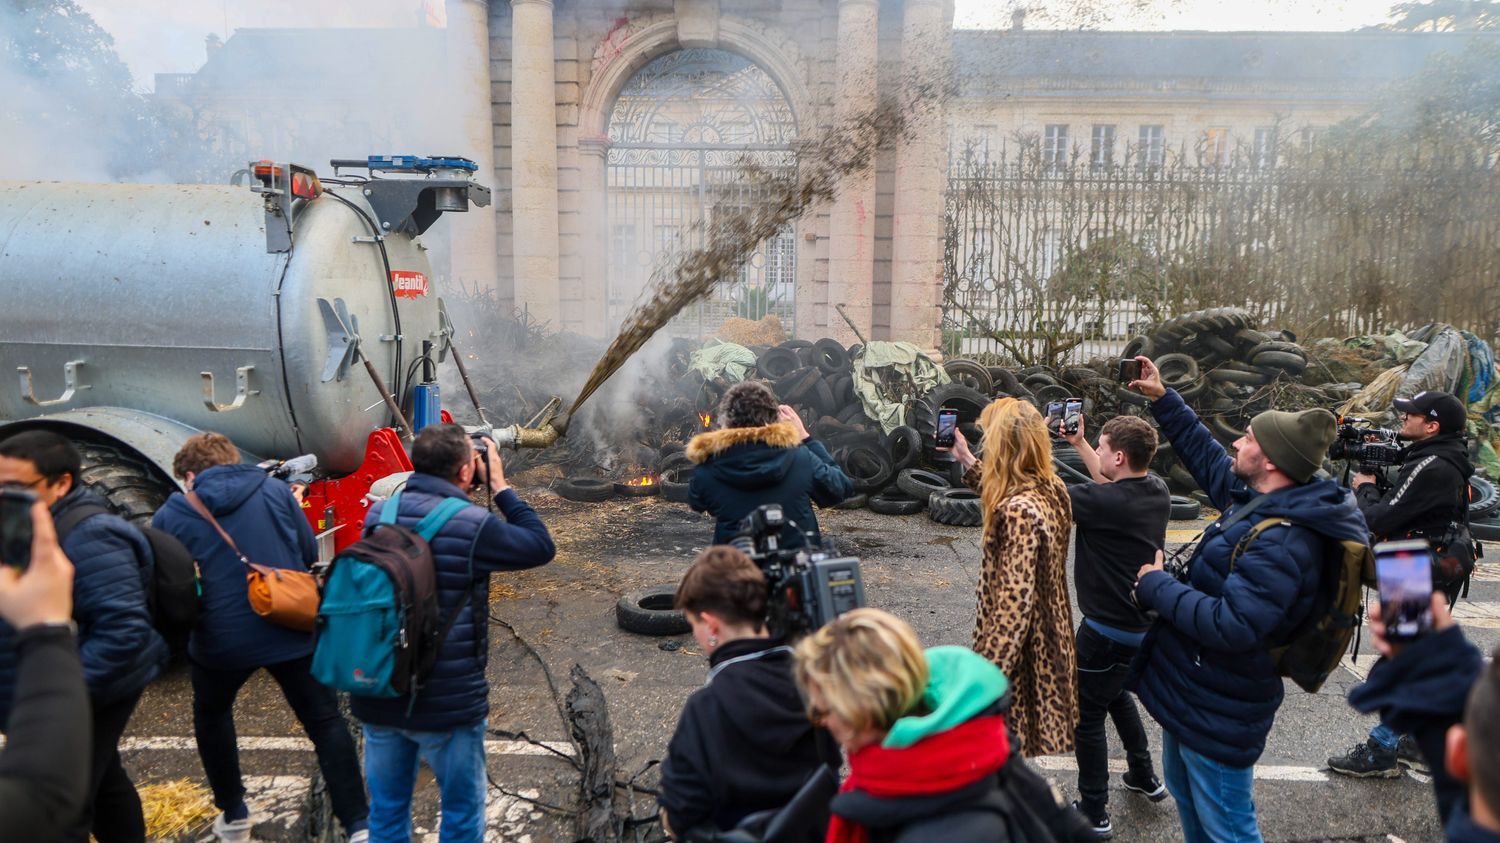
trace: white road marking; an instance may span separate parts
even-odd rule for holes
[[[1328,774],[1321,769],[1310,767],[1279,765],[1255,765],[1254,770],[1254,779],[1264,781],[1293,782],[1321,782],[1329,780]],[[1076,758],[1064,756],[1046,756],[1028,759],[1037,767],[1043,770],[1062,772],[1077,772]],[[1108,765],[1111,772],[1122,773],[1128,770],[1127,764],[1122,760],[1111,760]]]
[[[573,747],[571,743],[560,741],[543,741],[544,747],[517,740],[487,740],[485,744],[486,754],[493,756],[541,756],[553,754],[550,750],[573,756]],[[158,736],[154,737],[127,737],[122,740],[120,747],[122,751],[197,751],[194,737],[180,736]],[[241,737],[237,740],[239,751],[284,751],[313,752],[313,745],[309,739],[297,737]]]
[[[1341,661],[1340,666],[1362,682],[1366,680],[1370,669],[1380,657],[1378,654],[1368,654],[1355,657],[1352,662],[1347,659]]]
[[[1491,629],[1500,629],[1500,603],[1492,602],[1476,602],[1460,599],[1454,609],[1453,616],[1460,624],[1472,627]]]

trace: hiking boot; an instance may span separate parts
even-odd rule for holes
[[[1074,800],[1071,806],[1083,816],[1094,833],[1096,839],[1103,840],[1110,839],[1113,835],[1113,827],[1107,812],[1103,812],[1095,818],[1084,811],[1079,800]]]
[[[1122,775],[1122,781],[1126,789],[1145,795],[1151,802],[1159,802],[1165,799],[1167,795],[1167,791],[1160,779],[1153,775],[1149,775],[1143,778],[1136,778],[1132,772],[1127,772]]]
[[[1404,735],[1399,738],[1396,754],[1398,763],[1416,772],[1426,774],[1430,773],[1429,767],[1413,737],[1409,735]]]
[[[248,818],[230,821],[225,819],[225,814],[221,813],[215,818],[211,831],[220,843],[249,843],[251,839],[252,821]]]
[[[1346,755],[1328,758],[1327,763],[1332,771],[1344,775],[1360,778],[1374,777],[1387,778],[1401,776],[1396,750],[1383,748],[1374,741],[1368,739],[1356,745]]]

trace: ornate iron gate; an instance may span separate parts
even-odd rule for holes
[[[665,54],[643,67],[622,90],[611,115],[607,175],[610,235],[608,318],[617,324],[655,273],[672,271],[679,254],[702,245],[705,226],[718,214],[756,202],[758,189],[743,174],[747,165],[775,170],[795,167],[795,122],[785,98],[773,80],[750,60],[726,51],[694,48]],[[797,253],[791,225],[760,244],[734,277],[722,279],[712,296],[675,320],[671,329],[678,335],[701,336],[713,333],[728,317],[776,315],[790,331],[793,317]]]

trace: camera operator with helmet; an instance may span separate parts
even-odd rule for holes
[[[790,802],[810,775],[826,763],[836,775],[837,748],[828,733],[810,724],[794,681],[792,649],[769,632],[766,622],[768,595],[767,583],[759,567],[738,548],[712,545],[699,554],[677,588],[676,607],[684,611],[698,645],[708,657],[710,667],[705,685],[688,698],[662,764],[660,805],[664,823],[676,840],[711,838],[714,831],[732,829],[752,813],[778,809]],[[827,817],[826,808],[802,835],[810,843],[823,840]]]
[[[775,395],[762,383],[746,380],[729,388],[722,398],[719,410],[720,429],[695,436],[686,447],[686,456],[699,465],[690,482],[689,503],[695,511],[711,513],[717,519],[713,544],[726,544],[738,533],[742,519],[763,504],[780,503],[788,520],[782,535],[788,547],[800,545],[803,531],[819,537],[818,523],[811,505],[830,506],[846,499],[853,491],[852,483],[821,443],[811,438],[795,410],[777,403]]]
[[[1449,393],[1427,390],[1408,399],[1398,398],[1392,403],[1401,416],[1400,437],[1410,441],[1393,487],[1383,493],[1373,473],[1357,473],[1353,480],[1357,501],[1375,541],[1423,537],[1438,550],[1470,540],[1464,527],[1468,497],[1468,481],[1473,472],[1464,436],[1467,413],[1462,401]],[[1373,728],[1368,739],[1342,756],[1328,758],[1328,765],[1334,772],[1361,778],[1399,776],[1401,763],[1426,771],[1421,755],[1411,737],[1402,737],[1382,723]],[[1467,577],[1459,576],[1445,582],[1434,569],[1434,588],[1443,590],[1451,607]]]

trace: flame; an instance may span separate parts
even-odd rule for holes
[[[703,428],[707,429],[712,426],[712,416],[707,413],[701,413],[699,417],[702,424]]]
[[[648,475],[626,481],[626,485],[639,487],[655,485],[656,481],[654,477]]]

